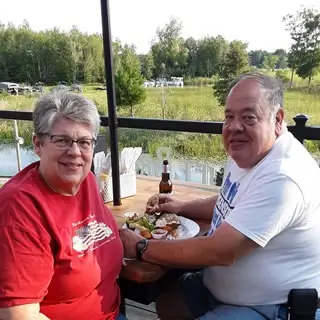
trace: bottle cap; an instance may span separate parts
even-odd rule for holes
[[[163,165],[168,165],[168,160],[163,160]]]

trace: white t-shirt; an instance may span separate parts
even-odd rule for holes
[[[205,269],[204,274],[204,283],[215,298],[226,304],[243,305],[263,305],[283,303],[287,301],[289,291],[294,288],[315,288],[320,291],[320,170],[316,162],[300,142],[295,139],[291,133],[286,132],[277,139],[272,149],[267,156],[251,169],[240,169],[233,160],[229,160],[226,167],[223,184],[214,211],[212,222],[212,233],[225,221],[243,234],[257,243],[259,247],[230,266],[218,266]]]

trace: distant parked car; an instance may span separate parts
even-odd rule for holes
[[[153,80],[148,80],[144,82],[143,85],[145,87],[155,87],[155,81]]]
[[[82,86],[78,83],[74,83],[71,85],[71,89],[69,90],[80,93],[81,92],[83,91]]]
[[[29,85],[20,85],[19,90],[18,88],[19,93],[25,94],[26,93],[32,93],[33,91],[32,87]]]
[[[67,82],[61,81],[51,90],[54,91],[69,91],[70,88],[69,87]]]
[[[33,88],[33,92],[43,93],[45,90],[44,85],[45,84],[41,82],[37,82],[33,87],[32,90]]]
[[[20,88],[19,84],[10,82],[0,82],[0,92],[5,92],[14,95],[18,95],[19,89]]]

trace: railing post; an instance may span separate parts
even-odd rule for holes
[[[308,120],[309,119],[307,115],[303,114],[297,114],[293,119],[295,123],[295,128],[294,126],[293,134],[297,140],[299,140],[303,145],[304,139],[304,135],[306,124],[306,123]]]
[[[109,0],[101,0],[101,15],[102,19],[103,41],[104,54],[105,68],[106,86],[107,90],[108,112],[108,123],[110,135],[110,142],[111,160],[112,172],[113,194],[113,205],[117,206],[121,205],[120,182],[119,160],[118,141],[118,124],[116,110],[115,85],[114,81],[113,64],[113,60],[112,41],[110,23]]]
[[[17,163],[18,171],[21,171],[21,163],[20,148],[20,144],[24,143],[23,142],[23,139],[19,137],[18,130],[17,120],[14,120],[14,127],[15,137],[16,145],[15,143],[16,149],[16,153]]]

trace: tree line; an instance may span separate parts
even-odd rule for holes
[[[283,20],[286,28],[291,35],[292,45],[289,53],[279,47],[274,53],[263,50],[247,51],[248,44],[241,41],[233,41],[229,42],[222,36],[210,36],[200,39],[189,38],[185,39],[181,36],[182,32],[182,23],[174,17],[163,27],[156,30],[156,35],[149,52],[145,54],[138,54],[134,45],[122,44],[119,40],[113,42],[114,60],[114,67],[116,72],[122,73],[121,78],[141,74],[137,82],[141,84],[142,79],[155,79],[161,77],[181,76],[185,78],[204,77],[228,80],[248,67],[269,69],[269,70],[289,68],[300,77],[309,79],[309,84],[313,76],[319,71],[320,63],[320,14],[317,10],[305,8],[293,14],[288,14]],[[33,83],[41,81],[47,84],[54,84],[60,81],[90,83],[98,83],[105,82],[102,35],[82,33],[75,25],[69,32],[63,32],[57,28],[38,32],[32,30],[25,20],[20,26],[0,24],[0,81],[28,82]],[[121,65],[134,70],[127,73]]]
[[[85,83],[104,82],[104,68],[102,36],[98,34],[89,34],[83,33],[75,26],[68,32],[63,32],[56,28],[51,30],[36,32],[30,29],[28,22],[24,21],[20,26],[0,24],[0,81],[27,82],[34,83],[40,81],[50,84],[54,84],[60,81],[77,81]],[[126,45],[138,59],[143,77],[147,79],[154,79],[160,77],[180,76],[187,77],[210,77],[220,74],[222,62],[225,58],[231,44],[220,35],[215,37],[208,37],[198,40],[191,38],[185,39],[181,38],[182,26],[178,19],[173,18],[163,28],[159,28],[156,32],[156,40],[152,45],[148,54],[137,54],[134,46]],[[248,52],[252,66],[274,69],[275,67],[283,68],[287,67],[287,55],[285,50],[280,49],[272,54],[261,50]],[[116,62],[123,52],[121,41],[114,41],[113,47]],[[243,43],[245,50],[247,46]]]

